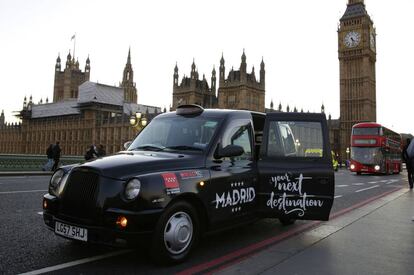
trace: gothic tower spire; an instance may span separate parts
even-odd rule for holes
[[[197,75],[196,71],[196,67],[194,58],[193,57],[193,62],[191,66],[191,72],[190,76],[192,80],[196,79],[196,73]],[[197,78],[198,80],[198,77]]]
[[[264,90],[265,86],[265,64],[262,56],[262,60],[260,66],[260,84],[263,88]]]
[[[212,71],[211,84],[211,92],[215,94],[216,94],[216,73],[215,66],[214,66]]]
[[[2,110],[0,117],[0,127],[2,127],[5,123],[5,121],[4,110]]]
[[[247,78],[247,67],[245,51],[243,48],[243,53],[241,57],[240,73],[240,77],[242,82],[245,82]]]
[[[122,87],[124,88],[124,101],[126,102],[133,103],[137,103],[137,90],[135,84],[133,80],[133,71],[131,61],[131,56],[130,49],[129,47],[127,61],[123,73],[123,78],[121,86]]]
[[[222,56],[220,60],[219,75],[219,84],[220,86],[224,85],[225,77],[225,62],[224,57],[222,52]]]
[[[85,80],[88,81],[89,81],[90,77],[90,63],[89,54],[86,60],[85,69]]]
[[[173,83],[174,87],[178,86],[178,80],[179,76],[178,71],[178,66],[176,61],[176,64],[174,68]]]
[[[58,56],[56,60],[55,70],[58,71],[62,70],[61,69],[61,63],[60,54],[58,54]]]

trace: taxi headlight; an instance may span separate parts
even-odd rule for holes
[[[52,175],[52,177],[49,184],[49,192],[51,195],[58,196],[59,194],[59,189],[61,182],[61,181],[65,174],[64,171],[65,170],[59,169]]]
[[[381,170],[380,169],[380,166],[378,165],[377,165],[373,168],[377,171]]]
[[[70,173],[66,173],[62,178],[59,185],[58,192],[59,197],[62,193],[65,187],[69,174]]]
[[[125,197],[127,200],[131,200],[136,198],[139,194],[141,187],[141,182],[137,179],[132,179],[126,184],[125,191]]]
[[[355,165],[353,164],[351,164],[350,167],[352,170],[355,169]]]

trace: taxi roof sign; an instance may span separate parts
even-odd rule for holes
[[[187,104],[185,105],[181,105],[177,107],[176,112],[177,115],[196,115],[200,114],[204,111],[203,107],[200,106],[195,104]]]

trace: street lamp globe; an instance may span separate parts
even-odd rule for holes
[[[135,117],[136,116],[131,116],[129,122],[130,120],[130,125],[133,126],[135,126],[137,121]]]
[[[141,119],[141,124],[144,128],[147,124],[147,117],[146,119],[145,117]]]

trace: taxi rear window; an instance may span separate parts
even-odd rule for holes
[[[324,154],[323,153],[324,146],[322,126],[320,122],[298,121],[271,121],[269,127],[267,141],[267,150],[266,155],[269,157],[284,157],[293,158],[297,157],[304,158],[322,158]]]

